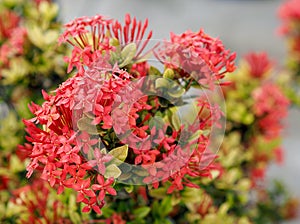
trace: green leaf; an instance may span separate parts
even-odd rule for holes
[[[152,52],[150,52],[148,53],[141,58],[139,58],[139,59],[134,61],[136,64],[141,63],[146,61],[152,56]]]
[[[170,86],[170,81],[168,79],[164,78],[159,78],[155,80],[155,88],[169,88]]]
[[[119,147],[118,147],[111,150],[109,153],[111,155],[116,159],[120,161],[124,162],[127,157],[128,153],[128,145],[124,145]]]
[[[149,175],[149,172],[145,169],[141,167],[138,166],[138,167],[133,170],[132,173],[133,173],[139,176],[144,177]]]
[[[40,48],[43,48],[44,42],[43,36],[43,32],[41,28],[36,23],[35,25],[29,24],[31,25],[27,27],[27,34],[30,41],[36,46]]]
[[[105,218],[108,218],[112,216],[115,212],[113,209],[108,207],[109,206],[103,206],[105,207],[101,208],[102,214]]]
[[[166,99],[162,97],[159,97],[159,103],[161,107],[168,107],[170,102]]]
[[[150,121],[149,123],[149,127],[151,130],[154,126],[158,129],[163,129],[165,123],[162,117],[158,116],[155,115]]]
[[[203,132],[203,130],[198,130],[190,136],[189,141],[191,141],[191,142],[195,140],[199,139],[199,138]]]
[[[181,97],[185,92],[185,89],[184,89],[180,87],[180,88],[174,91],[170,91],[169,90],[168,95],[172,97],[177,98]]]
[[[166,197],[162,200],[160,208],[162,217],[166,217],[172,210],[173,209],[172,202],[172,198],[169,196]]]
[[[58,5],[54,4],[44,1],[42,1],[39,6],[39,10],[43,18],[48,19],[46,20],[50,21],[57,16],[58,12],[59,8],[58,10]]]
[[[15,173],[22,171],[25,169],[24,165],[19,158],[15,155],[11,155],[10,160],[10,172]]]
[[[134,189],[134,186],[132,185],[126,185],[124,188],[127,193],[131,193]]]
[[[115,38],[111,38],[109,42],[110,42],[110,45],[115,46],[119,46],[120,44],[120,43],[118,39],[114,37]]]
[[[181,125],[179,115],[178,117],[177,113],[173,113],[172,118],[172,123],[175,129],[178,130],[179,130]]]
[[[132,174],[130,173],[124,173],[126,174],[122,173],[118,178],[118,180],[123,181],[127,180],[132,177]]]
[[[137,48],[135,43],[131,43],[127,45],[122,49],[121,53],[121,57],[123,60],[121,64],[119,64],[119,67],[123,67],[131,63],[133,58],[135,57],[136,52]]]
[[[98,134],[98,130],[97,130],[96,126],[91,124],[92,120],[87,117],[83,117],[81,118],[77,121],[77,125],[78,129],[82,131],[86,131],[89,134],[95,135]]]
[[[120,169],[114,164],[112,164],[106,167],[106,171],[104,175],[106,179],[107,178],[114,177],[114,178],[118,178],[121,174],[122,173]]]
[[[166,196],[166,189],[162,188],[158,188],[156,189],[151,189],[149,192],[150,196],[155,198],[162,199]]]
[[[156,67],[150,66],[149,73],[150,76],[161,76],[161,73]]]
[[[44,42],[46,45],[50,45],[51,44],[56,43],[57,40],[59,36],[59,33],[57,31],[53,30],[50,30],[44,33]]]
[[[146,207],[141,207],[137,209],[134,210],[133,213],[134,214],[136,218],[141,219],[147,216],[151,210],[150,207],[148,207],[144,206]]]

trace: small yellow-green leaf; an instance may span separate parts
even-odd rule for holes
[[[174,113],[172,116],[172,123],[175,129],[178,130],[179,130],[181,125],[179,117],[177,114],[178,113]]]
[[[144,206],[146,207],[141,207],[134,210],[133,213],[137,219],[141,219],[147,216],[151,210],[150,207],[148,207]]]
[[[165,124],[165,123],[162,117],[161,116],[157,116],[155,115],[149,122],[149,126],[151,130],[154,126],[158,129],[163,129],[163,128]]]
[[[59,33],[57,31],[53,30],[48,30],[50,31],[45,32],[44,37],[44,41],[46,45],[48,45],[56,43],[57,40],[59,36]]]
[[[25,169],[24,165],[16,155],[12,155],[10,159],[10,171],[14,173],[22,171]]]
[[[195,140],[199,139],[199,138],[203,132],[202,130],[198,130],[190,136],[189,141],[191,142]]]
[[[160,76],[161,74],[161,73],[156,67],[150,66],[149,73],[150,76]]]
[[[132,174],[130,173],[122,173],[118,178],[118,180],[123,181],[127,180],[132,177]]]
[[[134,189],[134,186],[132,185],[126,185],[124,188],[127,193],[131,193]]]
[[[180,88],[175,91],[168,91],[168,95],[172,97],[177,98],[181,97],[185,92],[185,89],[181,88]]]
[[[44,16],[42,17],[50,21],[51,20],[57,16],[58,12],[58,6],[57,4],[53,4],[46,1],[42,1],[39,5],[39,10],[42,15]]]
[[[130,64],[130,63],[134,57],[136,53],[137,48],[135,43],[131,43],[127,45],[122,49],[121,53],[121,57],[123,60],[119,66],[119,67],[123,67],[129,64]]]
[[[149,192],[150,196],[155,198],[162,199],[166,196],[166,189],[164,188],[156,188],[158,189],[153,189],[149,190]]]
[[[141,167],[142,168],[137,168],[132,171],[133,173],[139,176],[148,176],[149,174],[149,172],[145,169]]]
[[[106,171],[104,175],[106,179],[107,178],[114,177],[114,178],[118,178],[121,174],[122,173],[120,169],[114,164],[109,165],[107,168],[106,166]]]
[[[124,162],[127,157],[128,153],[128,145],[125,145],[118,147],[111,150],[109,153],[111,155],[116,159],[120,160],[120,161]]]
[[[170,87],[170,83],[168,79],[164,78],[159,78],[155,80],[155,88],[168,88]]]
[[[218,212],[219,214],[223,214],[223,215],[227,214],[228,210],[230,209],[230,205],[227,203],[223,203],[220,207],[219,211]]]
[[[44,38],[42,29],[36,25],[32,25],[31,23],[31,25],[27,27],[28,32],[27,33],[29,40],[35,45],[40,48],[43,48],[44,42]]]
[[[110,45],[115,46],[119,46],[120,44],[120,43],[118,39],[114,37],[115,38],[111,38],[109,42],[110,42]]]

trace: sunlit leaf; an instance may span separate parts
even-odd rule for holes
[[[114,164],[112,164],[106,167],[106,171],[104,175],[106,179],[107,178],[114,177],[114,178],[118,178],[121,174],[122,173],[120,169]]]
[[[77,121],[77,125],[78,129],[82,131],[86,131],[89,134],[95,135],[99,133],[98,132],[96,126],[91,124],[92,120],[87,117],[83,117],[81,118]]]

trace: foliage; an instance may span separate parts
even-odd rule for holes
[[[278,84],[271,76],[274,65],[265,53],[250,53],[240,63],[236,72],[229,75],[235,68],[235,54],[226,49],[219,39],[210,37],[202,30],[197,32],[187,31],[179,35],[171,33],[170,39],[151,46],[152,31],[147,31],[148,21],[143,22],[126,15],[124,23],[100,15],[76,19],[65,26],[65,30],[59,39],[61,46],[55,44],[62,27],[57,20],[57,5],[45,0],[3,0],[0,5],[0,88],[1,92],[0,161],[0,222],[9,223],[140,223],[223,223],[227,224],[275,223],[296,217],[297,200],[291,197],[280,182],[268,183],[265,179],[265,172],[270,163],[283,161],[281,142],[283,123],[290,102],[286,95],[290,96],[286,87],[290,84],[280,77]],[[224,93],[227,110],[225,115],[219,100],[215,102],[206,96],[217,91]],[[25,118],[26,144],[20,118]],[[31,103],[29,109],[35,118],[31,118],[26,106],[31,99],[38,104]],[[219,141],[225,137],[217,154],[218,146],[210,143]],[[159,62],[159,66],[151,65],[152,57]],[[72,45],[72,52],[68,52],[66,42]],[[215,135],[214,129],[221,131],[221,135]],[[226,128],[222,133],[226,116]]]
[[[287,68],[286,74],[284,80],[285,89],[286,93],[295,105],[300,106],[300,95],[299,91],[300,75],[300,0],[288,0],[281,4],[278,10],[278,16],[282,23],[281,27],[279,29],[279,34],[286,38],[286,43],[287,47],[288,55],[286,62]]]
[[[15,193],[19,187],[26,192],[32,188],[36,190],[36,185],[41,185],[39,179],[33,181],[33,183],[29,183],[24,177],[27,160],[24,161],[23,155],[16,153],[17,145],[24,143],[24,126],[21,119],[31,117],[27,105],[31,100],[40,101],[42,96],[40,92],[42,88],[49,90],[66,78],[65,71],[66,65],[63,61],[64,54],[68,52],[66,46],[58,46],[57,39],[61,30],[61,24],[57,21],[58,9],[57,5],[48,1],[20,0],[4,0],[0,2],[0,211],[0,222],[8,222],[13,223],[22,220],[28,221],[28,217],[23,215],[24,209],[33,212],[29,204],[25,204],[22,208],[18,209],[12,202],[16,197]],[[49,204],[49,209],[53,206]],[[41,209],[37,205],[36,209]],[[41,193],[45,193],[42,189]]]

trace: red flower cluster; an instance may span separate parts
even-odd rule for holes
[[[283,4],[281,6],[278,12],[279,16],[283,22],[283,24],[280,30],[280,31],[282,34],[286,34],[293,33],[295,30],[295,26],[299,26],[300,16],[300,1],[298,0],[288,0]]]
[[[168,67],[174,69],[178,72],[179,77],[189,77],[194,79],[200,84],[204,86],[209,86],[209,88],[213,88],[216,83],[222,79],[226,73],[235,71],[234,61],[236,57],[236,53],[230,53],[230,51],[226,49],[220,39],[210,37],[201,30],[195,33],[191,31],[187,31],[180,35],[171,34],[170,42],[165,42],[163,47],[157,50],[156,55]]]
[[[20,18],[13,11],[5,10],[0,13],[0,79],[1,77],[1,70],[4,68],[8,68],[10,59],[11,58],[15,56],[20,55],[23,53],[23,47],[26,35],[26,31],[24,27],[19,26]]]
[[[250,70],[250,75],[255,78],[262,78],[269,72],[272,67],[273,64],[268,57],[267,53],[263,52],[259,53],[250,53],[246,55],[244,57],[249,66]]]
[[[260,87],[255,90],[252,94],[255,101],[253,108],[255,114],[259,119],[259,126],[261,129],[263,134],[268,138],[278,138],[282,129],[282,125],[281,122],[282,118],[286,117],[288,112],[288,107],[290,103],[289,101],[277,85],[272,83],[265,83]]]
[[[291,69],[296,76],[296,77],[300,75],[300,65],[299,67],[300,61],[300,0],[288,0],[281,5],[278,12],[280,18],[282,22],[282,26],[280,28],[279,32],[287,38],[288,43],[289,59],[289,64]]]
[[[13,191],[11,200],[16,206],[20,206],[22,209],[20,216],[20,220],[22,224],[33,223],[71,223],[71,221],[63,217],[61,213],[62,210],[65,209],[64,206],[59,200],[51,198],[50,187],[48,183],[43,180],[39,179],[35,179],[32,183]]]
[[[263,138],[265,142],[271,144],[272,141],[279,141],[283,127],[282,121],[287,115],[290,102],[288,98],[284,94],[278,85],[269,81],[267,81],[260,86],[254,89],[251,94],[254,101],[252,109],[257,121],[258,128],[259,132],[259,136],[254,137],[253,141],[253,145],[258,144],[262,144],[257,142],[258,138]],[[261,53],[259,54],[250,54],[246,56],[246,60],[250,66],[250,75],[261,79],[266,77],[266,73],[271,69],[272,65],[270,61],[265,53]],[[270,157],[274,157],[277,162],[280,163],[283,161],[283,154],[282,149],[279,145],[272,148],[272,154],[268,151],[264,150],[256,150],[255,156],[255,160],[264,164],[270,160]],[[264,178],[265,174],[265,165],[261,166],[258,166],[252,170],[252,174],[251,174],[254,179],[260,179]]]
[[[283,128],[282,120],[286,117],[290,103],[278,84],[270,79],[271,72],[274,67],[274,64],[265,52],[257,53],[251,52],[243,57],[244,66],[232,80],[232,85],[223,89],[229,108],[228,114],[229,128],[228,132],[237,130],[241,136],[241,142],[242,146],[252,157],[255,163],[247,162],[246,166],[254,186],[258,180],[262,180],[265,176],[266,168],[270,161],[275,160],[280,163],[283,159],[283,154],[280,145],[281,132]]]
[[[71,58],[66,57],[66,61],[69,65],[68,72],[70,72],[74,65],[81,73],[85,66],[91,66],[94,61],[103,55],[103,52],[116,51],[121,49],[116,49],[116,45],[123,47],[130,43],[136,43],[135,54],[130,58],[136,60],[142,57],[141,54],[152,35],[152,31],[150,31],[145,40],[143,40],[148,24],[147,20],[143,23],[135,18],[131,21],[131,17],[127,13],[125,20],[125,25],[123,26],[116,20],[108,19],[103,16],[99,15],[92,18],[84,17],[78,18],[71,22],[65,25],[65,31],[59,40],[60,43],[64,42],[68,42],[74,47]],[[122,58],[118,58],[119,62]]]
[[[24,121],[28,135],[27,140],[32,143],[19,148],[31,159],[27,168],[28,172],[27,177],[31,176],[34,170],[38,169],[42,170],[42,178],[48,181],[52,187],[56,186],[60,194],[65,187],[74,189],[78,192],[77,201],[85,203],[84,212],[92,210],[100,214],[106,194],[117,195],[114,187],[116,178],[122,181],[131,180],[157,187],[161,184],[168,182],[170,187],[168,193],[177,190],[182,190],[184,186],[197,187],[190,179],[210,175],[212,156],[207,149],[211,137],[204,131],[210,129],[214,122],[218,121],[221,115],[220,109],[216,106],[212,106],[207,100],[200,99],[198,104],[199,112],[197,120],[194,124],[176,125],[176,118],[167,116],[172,116],[171,106],[161,100],[169,90],[176,91],[168,96],[171,101],[180,102],[181,98],[179,84],[172,88],[165,89],[164,85],[171,85],[185,79],[185,76],[174,77],[174,81],[163,79],[161,74],[153,82],[150,67],[143,59],[143,51],[152,34],[150,31],[145,41],[141,42],[147,27],[147,21],[143,24],[126,15],[124,27],[117,21],[107,19],[102,16],[80,18],[66,25],[66,29],[60,41],[66,41],[72,44],[74,48],[71,57],[67,59],[70,72],[74,65],[78,70],[77,74],[65,82],[51,96],[43,91],[44,102],[41,106],[31,103],[30,110],[36,117]],[[181,42],[184,47],[196,40],[197,48],[189,48],[194,58],[193,65],[196,65],[196,56],[207,63],[217,80],[222,79],[226,71],[232,71],[234,67],[233,60],[235,56],[225,49],[220,41],[211,38],[202,32],[194,34],[187,32],[190,37]],[[167,114],[164,119],[157,119],[155,114]],[[171,54],[171,49],[161,49],[160,53],[166,51],[165,55]],[[181,39],[173,35],[171,40],[175,43]]]

